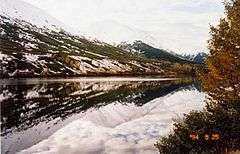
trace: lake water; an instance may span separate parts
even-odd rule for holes
[[[161,137],[168,134],[171,130],[173,122],[173,118],[179,118],[183,117],[183,113],[187,113],[192,110],[201,110],[204,105],[203,101],[205,96],[200,90],[199,85],[195,82],[188,80],[152,78],[81,78],[59,79],[10,79],[0,80],[1,123],[1,149],[2,153],[32,153],[36,152],[49,153],[116,153],[120,154],[133,153],[158,153],[153,144]]]

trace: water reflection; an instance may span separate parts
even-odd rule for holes
[[[177,120],[174,124],[174,128],[172,133],[160,139],[160,141],[155,145],[161,153],[166,154],[172,153],[175,154],[181,153],[202,154],[236,154],[240,153],[240,98],[235,99],[226,99],[226,95],[224,92],[222,95],[218,93],[218,95],[216,94],[208,96],[204,109],[201,111],[193,111],[185,115],[184,119]],[[209,96],[217,96],[218,100],[214,99]],[[231,91],[229,95],[232,95]]]
[[[15,82],[11,81],[10,83],[0,85],[1,113],[1,126],[2,150],[6,152],[13,153],[28,147],[42,140],[58,129],[62,127],[71,121],[78,118],[79,113],[83,113],[89,110],[97,109],[112,103],[120,103],[124,105],[132,104],[136,106],[140,107],[152,100],[183,89],[191,89],[199,86],[196,84],[189,80],[167,81],[155,82],[157,81],[144,81],[132,82],[128,81],[120,82],[108,81],[100,82],[101,81],[79,82],[70,81],[64,82],[59,82],[50,81],[38,82],[20,81],[16,80]],[[17,139],[21,140],[21,143],[10,146],[11,142]],[[43,127],[48,128],[48,132],[41,132]],[[28,141],[25,141],[27,135],[30,139],[32,136],[32,142]],[[32,129],[36,130],[34,134],[29,133]]]
[[[185,120],[175,123],[174,133],[168,136],[161,139],[161,142],[157,143],[156,146],[159,149],[160,153],[191,153],[196,154],[200,153],[205,154],[216,154],[239,153],[240,145],[240,108],[239,103],[234,103],[228,102],[221,105],[217,105],[207,104],[207,110],[196,112],[191,112],[185,116]]]

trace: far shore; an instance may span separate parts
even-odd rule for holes
[[[19,84],[29,84],[45,82],[136,82],[153,81],[168,81],[179,80],[183,78],[167,78],[156,76],[141,76],[137,77],[123,76],[108,76],[104,77],[102,76],[100,77],[68,77],[64,78],[60,77],[40,78],[8,78],[0,79],[0,85],[4,85]]]

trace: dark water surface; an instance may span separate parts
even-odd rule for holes
[[[84,78],[78,79],[73,79],[6,79],[0,81],[1,122],[1,149],[2,153],[14,153],[22,150],[27,149],[26,153],[31,153],[44,149],[46,153],[49,150],[56,154],[61,150],[57,148],[68,141],[60,142],[58,137],[59,134],[55,132],[61,129],[67,139],[82,139],[76,146],[68,148],[64,153],[76,153],[81,152],[88,153],[111,153],[116,150],[120,153],[146,153],[144,152],[156,153],[156,149],[152,146],[158,137],[169,132],[172,124],[172,118],[181,117],[183,113],[202,108],[204,96],[197,83],[189,80],[167,80],[148,78]],[[121,149],[115,149],[114,144],[122,144]],[[59,142],[55,146],[52,140],[55,137]],[[76,126],[75,130],[71,130],[72,134],[68,133],[70,125],[72,129]],[[89,146],[90,140],[92,144],[96,144],[95,148]],[[37,144],[46,138],[46,143]],[[48,142],[52,143],[53,148],[47,146]],[[101,130],[100,133],[93,135],[96,130]],[[78,137],[73,133],[82,134]],[[86,131],[91,134],[86,137]],[[82,147],[80,152],[77,147]],[[92,139],[97,137],[97,140]]]

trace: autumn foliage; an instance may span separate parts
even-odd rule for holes
[[[210,38],[208,47],[210,52],[210,54],[207,60],[207,64],[208,70],[205,75],[203,73],[204,88],[208,93],[214,100],[223,101],[240,101],[240,0],[232,0],[228,2],[225,1],[225,9],[226,17],[220,20],[219,26],[213,27],[212,25],[210,32],[211,38]]]

